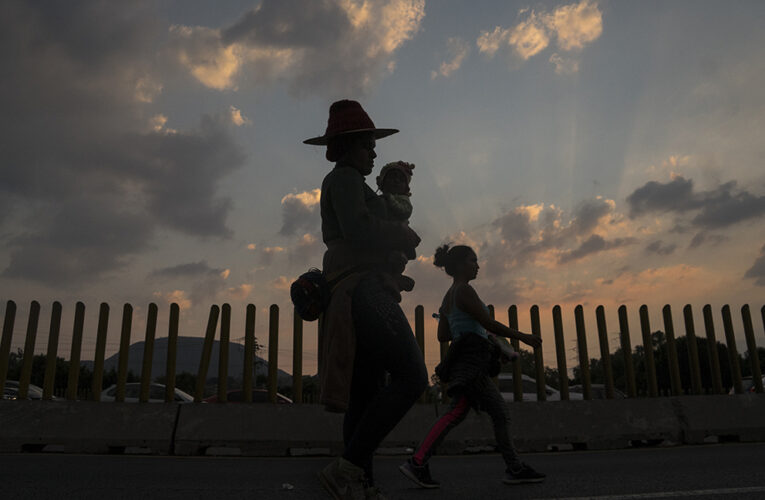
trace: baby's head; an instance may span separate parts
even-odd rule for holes
[[[377,185],[381,192],[385,194],[406,195],[410,195],[409,185],[412,177],[412,171],[416,165],[401,161],[385,164],[376,179]]]

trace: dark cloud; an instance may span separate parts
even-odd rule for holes
[[[699,207],[698,201],[694,201],[693,186],[692,180],[687,180],[682,177],[677,177],[670,182],[663,184],[652,180],[636,190],[626,198],[630,212],[630,218],[653,212],[659,212],[674,211],[681,212],[694,209]]]
[[[284,252],[286,250],[282,247],[275,246],[273,247],[265,247],[259,250],[260,262],[263,265],[268,266],[272,264],[275,256]]]
[[[176,26],[171,33],[171,44],[180,61],[204,84],[217,89],[234,88],[242,81],[251,84],[283,82],[296,94],[315,93],[328,94],[334,97],[364,94],[385,75],[390,73],[394,54],[404,42],[414,36],[424,16],[425,0],[415,0],[404,8],[391,1],[368,2],[361,6],[338,0],[262,0],[257,7],[247,12],[231,25],[221,30],[205,27]]]
[[[299,231],[312,231],[321,226],[319,203],[319,189],[314,191],[295,194],[289,194],[282,199],[282,226],[279,233],[286,236],[294,235]]]
[[[488,255],[492,273],[502,271],[492,266],[506,267],[519,265],[534,261],[542,253],[555,248],[562,251],[562,263],[579,258],[579,252],[586,252],[588,248],[599,244],[599,237],[610,250],[618,242],[624,243],[628,240],[615,240],[607,243],[599,236],[592,235],[593,231],[600,225],[605,218],[612,216],[614,209],[613,202],[598,198],[583,201],[577,205],[568,221],[561,220],[562,213],[553,207],[545,207],[534,218],[528,207],[514,209],[495,220],[492,225],[499,229],[503,242],[489,249]],[[579,249],[567,251],[562,250],[589,236]]]
[[[292,48],[297,47],[309,48],[319,50],[331,46],[336,38],[349,37],[352,27],[346,12],[337,5],[330,2],[320,2],[300,0],[263,0],[258,7],[249,11],[231,26],[222,32],[222,41],[226,46],[236,42],[254,45],[261,45]]]
[[[573,216],[572,227],[575,234],[580,235],[584,235],[588,234],[595,229],[603,218],[609,216],[613,211],[613,205],[602,199],[594,199],[582,202],[574,209]]]
[[[618,238],[608,241],[599,235],[595,234],[584,241],[580,246],[573,250],[562,252],[559,259],[559,263],[564,264],[572,261],[577,260],[596,253],[621,247],[635,243],[637,240],[633,238]]]
[[[138,183],[147,199],[149,211],[159,223],[187,234],[201,236],[230,236],[231,232],[226,225],[226,217],[231,208],[231,199],[216,197],[217,179],[243,165],[244,155],[231,137],[223,116],[213,117],[204,117],[198,130],[165,134],[156,133],[124,137],[123,141],[128,147],[123,157],[127,159],[122,166],[123,174]]]
[[[716,245],[726,240],[724,236],[713,234],[711,234],[706,231],[701,231],[696,233],[689,244],[688,248],[693,249],[697,248],[705,244]]]
[[[668,244],[664,245],[662,241],[658,240],[651,243],[645,247],[645,252],[651,254],[655,254],[664,256],[673,254],[676,249],[678,245],[672,244]]]
[[[680,214],[691,211],[699,211],[690,221],[694,226],[708,229],[718,229],[728,227],[737,223],[765,215],[765,196],[759,196],[737,188],[737,183],[733,181],[722,184],[716,188],[708,191],[695,191],[692,180],[678,176],[670,182],[664,184],[654,181],[648,182],[628,196],[626,200],[630,208],[630,218],[651,213],[672,212]]]
[[[499,228],[503,239],[510,245],[515,246],[520,246],[526,244],[530,240],[533,235],[531,220],[528,213],[523,211],[514,210],[500,217],[493,222],[494,226]]]
[[[745,278],[754,279],[756,285],[761,286],[765,286],[765,246],[763,246],[760,252],[760,255],[755,261],[751,268],[747,270],[744,276]]]
[[[325,247],[319,235],[307,233],[289,250],[289,260],[291,264],[306,267],[321,267],[322,260]]]
[[[229,276],[229,270],[210,266],[205,260],[157,269],[148,276],[155,282],[174,282],[167,285],[171,290],[177,287],[182,288],[188,299],[195,305],[207,303],[214,299],[219,294],[227,289],[227,280]]]
[[[765,215],[765,196],[756,196],[746,191],[734,193],[735,183],[731,182],[723,185],[709,196],[701,211],[692,221],[698,226],[710,229],[717,229],[727,227],[746,220],[756,218]]]
[[[143,215],[128,212],[109,200],[85,197],[78,200],[68,200],[55,207],[48,218],[41,221],[35,229],[11,239],[8,243],[15,250],[11,252],[9,264],[2,274],[6,277],[28,279],[50,285],[85,282],[106,273],[120,269],[126,263],[125,258],[146,248],[150,231]]]
[[[197,236],[229,236],[226,220],[232,202],[217,195],[217,181],[244,162],[241,150],[232,140],[223,118],[207,117],[196,130],[175,132],[150,127],[152,93],[161,88],[155,80],[157,46],[165,35],[149,2],[112,3],[95,1],[70,3],[3,2],[0,6],[0,56],[4,64],[0,87],[0,133],[2,150],[0,196],[5,199],[4,244],[12,249],[4,276],[30,279],[49,284],[87,282],[120,268],[132,256],[146,249],[157,228],[162,227]]]
[[[198,262],[186,263],[164,268],[158,269],[151,273],[151,277],[170,278],[177,278],[196,277],[211,274],[215,274],[219,275],[224,272],[224,269],[216,269],[209,266],[205,260],[203,260]]]

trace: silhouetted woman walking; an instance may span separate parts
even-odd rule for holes
[[[335,498],[383,498],[374,484],[372,461],[374,451],[411,407],[427,386],[427,370],[410,326],[398,303],[401,298],[397,280],[390,274],[389,253],[415,248],[421,240],[406,223],[385,220],[385,203],[366,183],[364,178],[371,173],[374,165],[376,140],[398,132],[394,129],[378,129],[357,101],[343,100],[331,104],[325,135],[303,141],[308,144],[327,146],[326,159],[336,164],[322,182],[320,203],[323,240],[327,247],[323,260],[323,271],[330,282],[336,281],[329,305],[322,318],[319,336],[320,399],[329,411],[345,412],[343,430],[344,454],[320,472],[319,477],[326,490]],[[390,374],[391,384],[383,385],[386,371]]]
[[[510,437],[509,428],[509,413],[503,397],[490,377],[492,366],[499,354],[496,347],[489,341],[489,332],[499,336],[517,339],[533,347],[541,346],[541,338],[514,330],[491,318],[488,309],[469,282],[476,278],[479,268],[477,255],[470,247],[461,245],[452,247],[445,245],[436,250],[433,264],[444,269],[454,280],[444,297],[439,311],[438,340],[442,342],[453,341],[445,358],[436,369],[437,375],[448,384],[447,392],[452,399],[449,411],[438,419],[411,458],[399,467],[402,473],[420,486],[426,488],[437,488],[441,485],[431,477],[428,462],[432,454],[450,431],[465,419],[471,408],[487,411],[491,418],[498,448],[506,464],[506,472],[502,482],[510,484],[542,481],[545,475],[536,471],[520,460]]]

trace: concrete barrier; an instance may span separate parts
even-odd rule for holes
[[[289,456],[291,449],[326,449],[328,454],[335,454],[342,449],[342,428],[343,414],[327,413],[319,405],[221,404],[182,404],[176,431],[174,450],[176,455],[227,454],[261,456]]]
[[[765,394],[743,394],[735,396],[722,395],[676,398],[680,419],[680,427],[683,433],[683,442],[689,444],[696,444],[705,442],[728,441],[765,441]]]
[[[681,442],[681,431],[673,402],[669,399],[636,399],[632,400],[612,400],[537,402],[509,403],[512,436],[519,451],[544,451],[554,449],[607,449],[628,447],[637,443],[665,441],[675,443]],[[491,447],[494,443],[492,422],[486,413],[471,412],[467,419],[451,432],[438,452],[443,453],[461,453],[467,450]],[[425,435],[439,415],[446,411],[446,407],[439,407],[437,413],[433,406],[419,405],[412,409],[387,438],[385,445],[399,447],[415,447]]]
[[[317,454],[336,455],[342,450],[342,415],[325,412],[322,407],[314,405],[226,404],[152,404],[28,401],[0,401],[0,452],[49,451],[98,453],[135,451],[160,454],[274,456]],[[745,441],[765,441],[765,393],[733,396],[694,396],[613,400],[509,403],[514,438],[520,451],[543,451],[553,449],[608,449],[663,442],[667,444],[693,444],[711,441],[709,437]],[[381,451],[405,453],[416,446],[446,407],[416,404],[384,441]],[[471,412],[467,419],[450,433],[438,452],[444,454],[491,450],[494,443],[491,423],[487,415]]]
[[[0,401],[0,452],[53,451],[72,453],[119,453],[134,450],[146,453],[164,454],[170,452],[178,404],[159,404],[101,403],[82,401]]]

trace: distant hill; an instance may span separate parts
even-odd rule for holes
[[[178,337],[177,346],[176,373],[187,372],[194,374],[198,373],[204,341],[202,337]],[[168,337],[155,339],[151,375],[152,380],[165,375],[168,349]],[[228,375],[240,379],[243,373],[244,359],[244,345],[236,343],[229,343]],[[129,348],[128,357],[128,370],[140,377],[143,363],[144,341],[133,343]],[[209,368],[207,374],[208,379],[218,377],[220,342],[216,340],[213,345]],[[255,356],[255,375],[268,375],[268,362],[259,356]],[[278,373],[278,386],[292,385],[292,375],[280,369]],[[104,370],[118,369],[119,353],[105,359]],[[92,369],[94,361],[83,361],[82,364]]]

